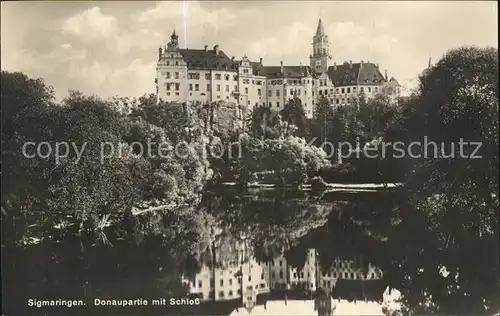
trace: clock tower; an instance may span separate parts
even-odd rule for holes
[[[313,52],[310,56],[310,66],[317,74],[327,72],[328,68],[328,60],[331,59],[330,52],[329,42],[328,37],[325,32],[321,18],[320,17],[318,24],[316,34],[313,38]]]

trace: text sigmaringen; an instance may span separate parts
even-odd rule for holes
[[[84,306],[86,305],[84,301],[82,300],[66,300],[62,299],[48,300],[40,300],[32,298],[28,299],[28,306],[33,307],[41,308],[42,307],[69,307],[80,306]]]

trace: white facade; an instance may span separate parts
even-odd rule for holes
[[[336,284],[338,280],[379,280],[384,276],[381,270],[369,264],[366,276],[360,268],[355,266],[352,260],[335,259],[329,271],[323,271],[320,267],[315,249],[310,248],[307,253],[307,258],[303,268],[299,270],[290,266],[284,256],[279,256],[268,262],[259,264],[254,258],[230,265],[223,269],[218,268],[214,270],[204,266],[192,281],[184,280],[189,284],[190,292],[198,294],[203,301],[212,300],[214,296],[216,301],[236,299],[241,298],[247,307],[255,303],[256,295],[273,291],[287,290],[298,288],[314,292],[319,288],[331,290]]]

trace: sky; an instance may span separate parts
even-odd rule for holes
[[[403,85],[411,88],[420,72],[427,66],[430,56],[434,63],[449,50],[463,45],[490,46],[498,48],[497,1],[463,1],[404,1],[398,2],[370,1],[227,1],[141,2],[137,1],[87,2],[68,1],[12,2],[1,2],[1,69],[8,71],[21,71],[31,77],[41,77],[54,88],[59,99],[71,89],[106,97],[115,95],[132,97],[155,92],[156,65],[159,47],[167,43],[174,27],[180,39],[180,46],[198,50],[207,45],[211,48],[216,44],[229,56],[238,59],[246,55],[255,62],[262,58],[264,65],[279,65],[281,60],[286,65],[308,65],[313,37],[320,17],[330,40],[332,63],[369,61],[379,64],[381,70],[388,70],[389,77],[393,76]]]

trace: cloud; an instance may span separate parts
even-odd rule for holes
[[[40,53],[36,51],[27,49],[23,49],[13,54],[4,57],[9,58],[6,62],[9,66],[9,68],[18,71],[30,71],[30,70],[51,72],[55,71],[55,66],[65,65],[68,63],[79,63],[87,58],[88,54],[86,50],[73,48],[71,44],[65,43],[48,53]]]
[[[133,48],[139,48],[144,50],[148,49],[147,50],[158,47],[162,40],[162,35],[158,32],[143,28],[136,31],[121,34],[115,37],[114,41],[110,42],[110,48],[114,51],[119,54],[125,54],[129,52]]]
[[[234,25],[236,21],[236,13],[224,7],[212,10],[205,10],[198,1],[179,2],[169,1],[159,2],[152,8],[150,8],[136,15],[136,20],[141,23],[150,23],[161,20],[162,21],[170,21],[172,24],[172,28],[175,24],[179,26],[184,25],[189,28],[208,27],[217,30],[225,29]]]
[[[333,50],[334,48],[333,55],[338,58],[341,57],[348,58],[363,58],[363,54],[367,58],[372,58],[372,60],[378,58],[382,55],[394,53],[397,49],[399,42],[397,38],[388,34],[380,33],[380,28],[375,25],[371,28],[359,25],[351,21],[346,22],[338,22],[328,25],[326,30]],[[336,43],[342,43],[342,45],[337,46]]]
[[[106,39],[115,35],[118,31],[118,23],[116,18],[112,16],[108,16],[103,14],[98,6],[95,6],[82,12],[74,15],[65,20],[62,25],[62,29],[65,34],[74,35],[79,37],[86,41],[93,41],[97,39]]]

